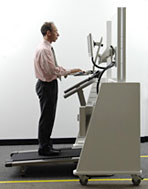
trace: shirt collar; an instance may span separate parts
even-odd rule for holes
[[[43,42],[49,46],[51,47],[51,43],[48,41],[44,39]]]

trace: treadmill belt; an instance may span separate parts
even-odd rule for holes
[[[11,156],[12,161],[18,161],[33,160],[48,159],[53,159],[64,158],[79,157],[80,155],[80,153],[81,149],[61,149],[61,153],[59,155],[53,156],[54,155],[50,156],[40,156],[38,153],[38,151],[31,152],[27,152],[15,153]]]

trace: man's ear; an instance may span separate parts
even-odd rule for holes
[[[51,31],[48,30],[47,32],[47,36],[51,36]]]

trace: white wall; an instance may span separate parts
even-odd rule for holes
[[[118,0],[52,0],[12,0],[0,1],[0,21],[1,25],[0,36],[0,108],[0,124],[1,130],[0,135],[0,139],[37,138],[38,123],[39,115],[39,108],[38,99],[35,92],[35,88],[36,80],[34,74],[33,60],[36,47],[42,41],[42,37],[40,33],[40,26],[46,21],[54,21],[59,30],[60,37],[54,45],[56,50],[57,59],[59,64],[66,68],[70,68],[79,67],[85,70],[91,69],[91,63],[88,57],[87,48],[87,43],[86,36],[91,32],[96,40],[103,36],[105,45],[106,29],[106,21],[112,19],[115,21],[118,6],[127,6],[127,81],[137,81],[141,83],[142,120],[141,129],[141,136],[148,136],[148,128],[146,127],[148,123],[148,110],[147,106],[148,102],[148,81],[147,77],[148,67],[148,54],[147,50],[148,34],[148,23],[145,21],[148,16],[147,8],[148,4],[148,0],[126,0],[122,1]],[[67,99],[63,99],[63,91],[84,78],[82,77],[76,78],[71,76],[59,83],[59,99],[54,130],[52,136],[60,138],[65,137],[76,137],[78,130],[78,126],[77,117],[79,104],[77,94]],[[115,36],[113,36],[113,42],[115,43]],[[113,35],[116,33],[114,26]]]

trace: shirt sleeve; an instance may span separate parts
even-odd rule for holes
[[[60,76],[64,76],[70,73],[71,72],[67,70],[62,67],[58,66],[55,65],[54,57],[53,56],[52,51],[50,52],[49,50],[43,49],[42,50],[42,51],[40,55],[41,55],[40,58],[40,65],[45,74],[46,76],[46,74],[49,75],[56,75],[57,77]]]

